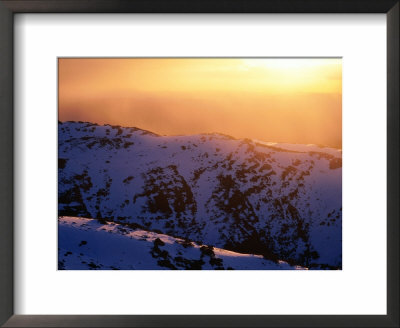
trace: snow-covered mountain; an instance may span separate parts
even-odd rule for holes
[[[206,245],[241,253],[258,255],[275,262],[279,260],[310,268],[341,269],[342,247],[341,235],[342,219],[342,168],[341,150],[311,145],[280,144],[238,139],[219,134],[204,134],[188,136],[161,136],[141,129],[79,122],[59,122],[59,215],[94,218],[101,223],[111,222],[135,229],[139,229],[192,241],[200,245]],[[60,250],[65,239],[60,225]]]

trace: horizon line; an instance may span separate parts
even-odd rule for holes
[[[81,120],[76,121],[70,120],[62,121],[58,119],[58,124],[70,123],[89,124],[99,126],[107,126],[120,128],[131,129],[135,129],[143,131],[150,133],[159,137],[181,137],[185,136],[208,135],[220,135],[229,138],[233,140],[242,140],[244,141],[249,140],[259,145],[268,147],[272,147],[277,144],[290,144],[294,145],[315,146],[319,148],[328,148],[335,149],[342,152],[342,147],[338,147],[330,146],[324,144],[310,143],[296,143],[292,142],[272,141],[271,140],[267,141],[249,138],[237,138],[232,136],[225,133],[217,132],[206,132],[190,134],[183,134],[169,135],[161,134],[145,129],[135,126],[122,126],[122,125],[106,123],[102,124],[93,122],[85,121],[79,121]]]

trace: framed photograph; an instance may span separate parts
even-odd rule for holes
[[[398,327],[399,198],[399,1],[275,1],[214,3],[210,2],[176,2],[99,1],[0,1],[1,27],[1,164],[1,276],[0,321],[5,327],[54,326],[88,327],[93,326],[242,326],[289,327],[312,326]]]

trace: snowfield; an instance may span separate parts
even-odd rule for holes
[[[298,266],[314,269],[342,269],[342,150],[313,145],[305,145],[264,142],[246,139],[237,139],[217,133],[186,136],[161,136],[142,129],[80,122],[59,122],[59,187],[59,216],[97,218],[83,227],[78,221],[60,219],[59,243],[60,251],[60,267],[67,269],[89,268],[78,256],[89,256],[84,261],[99,269],[116,268],[134,269],[189,268],[216,269],[221,257],[224,268],[263,269],[282,269],[276,266],[279,261],[293,269]],[[195,246],[177,248],[191,261],[201,261],[199,244],[213,246],[216,260],[183,264],[174,259],[180,256],[168,242],[168,238],[174,238],[173,246],[179,245],[178,239],[189,241]],[[165,244],[157,247],[168,252],[167,258],[158,258],[158,251],[148,258],[149,249],[157,238]],[[133,230],[129,236],[111,230],[134,229],[136,234],[160,235],[153,240],[144,237],[136,238]],[[90,248],[74,244],[91,237],[90,253],[76,251]],[[102,222],[104,227],[94,228]],[[117,265],[121,259],[125,264]],[[68,240],[75,240],[73,246]],[[107,249],[115,244],[112,251]]]
[[[220,270],[233,269],[237,270],[258,269],[278,270],[305,269],[298,266],[294,267],[283,261],[277,263],[264,259],[261,255],[242,254],[191,242],[165,235],[143,230],[136,230],[113,223],[100,223],[99,220],[73,217],[59,217],[59,269],[90,270],[96,269],[109,270],[172,269],[201,269]]]

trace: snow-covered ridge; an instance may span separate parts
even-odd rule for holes
[[[341,197],[342,158],[340,150],[315,146],[263,143],[247,139],[236,139],[220,134],[205,134],[186,136],[161,136],[141,129],[79,122],[59,123],[59,215],[98,218],[104,218],[110,221],[135,224],[139,227],[178,238],[183,238],[219,248],[241,253],[260,254],[272,260],[283,260],[295,265],[300,265],[312,268],[341,268],[341,222],[342,218]]]
[[[341,158],[342,154],[342,150],[337,148],[333,148],[320,145],[310,144],[293,144],[285,143],[267,142],[256,140],[252,140],[256,143],[262,145],[268,146],[272,148],[274,147],[280,149],[304,153],[323,153],[332,155],[336,157]]]
[[[291,266],[284,261],[272,262],[259,255],[243,254],[212,247],[173,237],[144,230],[136,229],[114,223],[101,222],[95,219],[71,217],[59,217],[59,269],[91,270],[96,269],[108,270],[173,269],[245,270],[250,269],[289,270],[299,270],[306,269],[299,266]]]

